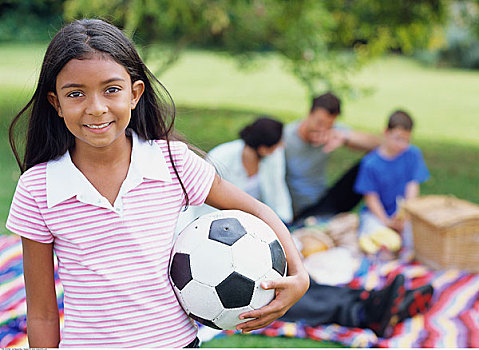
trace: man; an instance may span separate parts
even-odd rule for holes
[[[289,124],[285,127],[284,138],[286,157],[286,180],[291,194],[295,221],[313,215],[331,216],[344,211],[349,211],[361,200],[361,195],[354,192],[353,188],[360,163],[355,165],[348,171],[343,176],[338,182],[329,189],[327,187],[326,170],[330,152],[342,146],[357,150],[369,151],[377,147],[380,143],[380,139],[374,135],[352,130],[337,123],[336,120],[340,113],[340,100],[333,94],[328,92],[313,99],[311,110],[306,118]]]

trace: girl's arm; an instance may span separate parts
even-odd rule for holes
[[[288,266],[288,276],[272,281],[267,281],[262,283],[263,289],[276,289],[275,299],[269,304],[260,309],[247,312],[241,315],[241,319],[248,318],[253,318],[255,319],[238,325],[237,329],[246,332],[256,329],[262,328],[266,326],[276,319],[284,315],[289,308],[300,299],[309,287],[309,277],[301,261],[300,256],[291,238],[290,232],[276,214],[267,206],[239,189],[230,183],[216,175],[216,176],[206,201],[207,204],[215,207],[221,210],[232,209],[237,209],[251,214],[261,219],[265,222],[273,229],[284,248]]]
[[[23,262],[27,307],[27,331],[30,348],[58,348],[60,339],[59,314],[55,290],[53,251],[53,244],[46,244],[37,242],[22,237],[23,255]]]

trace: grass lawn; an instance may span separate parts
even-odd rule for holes
[[[383,129],[387,115],[398,107],[410,111],[416,122],[415,143],[421,147],[432,176],[422,188],[424,194],[452,194],[458,197],[479,203],[479,140],[477,136],[479,108],[477,93],[479,85],[479,72],[447,69],[440,70],[424,67],[413,61],[399,57],[388,57],[371,64],[353,78],[357,85],[371,88],[373,93],[356,100],[344,100],[341,121],[362,130],[378,133]],[[194,144],[207,151],[217,144],[236,138],[238,130],[260,113],[269,113],[277,116],[284,121],[291,121],[306,114],[309,106],[306,92],[298,82],[284,70],[281,61],[273,56],[263,57],[256,67],[247,71],[239,71],[235,62],[226,56],[199,51],[190,51],[181,57],[180,61],[160,78],[170,91],[177,104],[177,127]],[[7,130],[10,120],[26,101],[37,78],[45,45],[0,45],[0,74],[2,81],[0,88],[0,181],[4,184],[0,188],[0,233],[6,233],[4,226],[10,203],[19,174],[8,144]],[[235,335],[207,342],[206,347],[332,347],[336,344],[297,339]],[[330,170],[332,180],[354,161],[360,158],[360,154],[339,150],[333,154]]]

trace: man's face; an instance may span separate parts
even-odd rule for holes
[[[327,110],[322,108],[319,108],[312,111],[308,116],[306,120],[306,135],[307,141],[313,144],[317,144],[319,139],[320,141],[332,128],[334,124],[337,114],[330,114]]]

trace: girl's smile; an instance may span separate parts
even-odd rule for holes
[[[111,128],[108,127],[111,126],[113,122],[112,120],[112,122],[108,122],[100,124],[86,124],[85,127],[87,127],[87,128],[92,130],[89,131],[96,133],[102,133],[107,131]]]
[[[134,109],[144,89],[144,83],[140,80],[132,83],[130,76],[124,67],[107,56],[98,54],[86,59],[73,59],[66,64],[57,76],[55,92],[50,92],[48,96],[50,102],[57,111],[58,115],[63,119],[67,128],[75,137],[75,152],[84,149],[104,148],[123,144],[126,139],[125,132],[131,118],[131,110]]]

